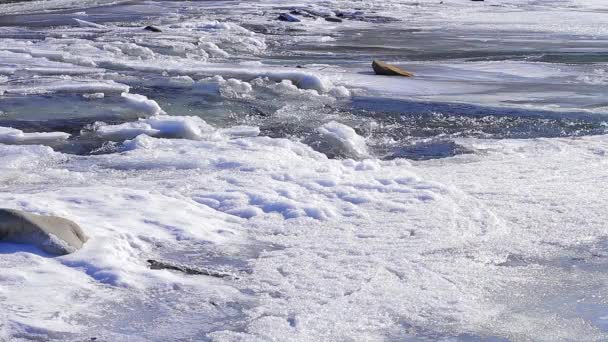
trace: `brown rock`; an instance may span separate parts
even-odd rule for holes
[[[395,66],[378,60],[374,60],[372,64],[372,68],[377,75],[394,76],[411,77],[415,75],[400,68]]]

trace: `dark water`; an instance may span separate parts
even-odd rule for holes
[[[333,120],[352,126],[359,134],[367,138],[369,147],[374,156],[384,159],[405,158],[416,160],[447,157],[470,152],[453,141],[458,138],[515,139],[546,138],[606,134],[608,130],[608,121],[602,116],[582,112],[560,113],[517,109],[487,107],[463,104],[406,101],[364,97],[356,97],[344,102],[328,104],[321,103],[308,107],[298,106],[297,116],[290,119],[277,115],[277,110],[290,103],[289,98],[282,102],[259,93],[255,100],[228,100],[217,97],[192,96],[183,93],[181,101],[173,89],[138,89],[136,93],[141,93],[155,99],[170,115],[198,115],[215,126],[248,125],[260,126],[261,134],[271,137],[297,139],[316,145],[309,138],[314,136],[316,128]],[[0,125],[20,129],[26,132],[44,132],[59,131],[72,134],[72,139],[52,147],[60,151],[73,154],[112,153],[118,145],[98,138],[90,134],[95,122],[117,124],[133,120],[138,114],[122,110],[110,97],[97,101],[89,101],[73,95],[60,96],[54,95],[49,97],[41,96],[34,102],[30,96],[25,102],[14,99],[0,100],[0,108],[5,114],[0,119]],[[53,102],[57,106],[54,111],[49,103],[43,117],[34,109],[47,102]],[[83,105],[88,109],[82,112]],[[344,157],[338,154],[331,157]]]

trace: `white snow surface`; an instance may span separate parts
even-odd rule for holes
[[[606,274],[584,269],[563,269],[553,261],[575,255],[578,246],[593,246],[606,236],[603,192],[596,184],[605,181],[608,140],[604,137],[553,140],[465,142],[481,154],[414,164],[404,161],[332,160],[300,143],[264,137],[236,137],[218,132],[212,140],[168,140],[141,135],[124,143],[123,154],[72,158],[43,147],[0,145],[2,201],[6,207],[64,216],[80,224],[91,238],[82,250],[66,257],[50,258],[24,247],[3,244],[1,293],[6,333],[13,337],[52,336],[61,339],[89,331],[86,324],[97,319],[112,321],[107,312],[124,310],[126,295],[144,298],[149,291],[198,298],[200,308],[213,311],[207,295],[221,303],[236,301],[247,304],[239,330],[220,329],[208,336],[215,340],[262,340],[353,339],[380,340],[407,336],[402,321],[422,330],[471,333],[525,339],[533,335],[536,340],[602,339],[602,332],[567,310],[561,316],[545,308],[545,298],[569,296],[563,288],[592,287],[604,292]],[[239,279],[219,281],[146,268],[146,256],[178,246],[205,246],[231,254],[246,253],[258,243],[274,247],[249,260],[253,273],[235,271]],[[170,332],[149,324],[137,336],[165,336]],[[124,341],[128,337],[103,329],[99,334]],[[512,258],[536,261],[529,264],[507,265]],[[173,324],[180,324],[181,309],[175,308]],[[545,285],[545,296],[539,296],[534,287]]]

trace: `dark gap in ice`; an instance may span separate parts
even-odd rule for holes
[[[228,127],[236,125],[250,125],[259,127],[262,135],[277,138],[289,138],[303,141],[323,152],[331,158],[347,158],[356,156],[344,154],[330,146],[316,146],[323,143],[314,137],[317,128],[330,121],[337,121],[353,127],[358,134],[365,137],[372,156],[384,159],[404,158],[418,160],[447,157],[472,152],[455,143],[454,138],[518,139],[562,137],[607,134],[608,124],[602,116],[583,112],[562,112],[531,110],[516,108],[498,108],[458,103],[428,102],[372,97],[353,97],[350,101],[330,103],[303,98],[284,96],[278,97],[267,89],[255,87],[255,97],[228,99],[216,94],[198,94],[181,89],[136,87],[133,91],[155,100],[170,115],[190,115],[199,116],[215,127]],[[80,134],[92,130],[91,125],[99,120],[108,124],[118,124],[136,119],[141,114],[125,108],[114,95],[92,101],[79,95],[55,94],[54,95],[12,96],[0,100],[0,111],[4,112],[0,120],[0,125],[20,129],[26,132],[45,132],[58,131],[73,134],[69,140],[52,146],[58,151],[80,155],[116,152],[118,144],[101,139],[92,134]],[[289,117],[277,113],[291,107]]]
[[[108,141],[97,137],[93,135],[81,134],[83,132],[89,131],[91,126],[97,122],[104,122],[108,124],[119,124],[128,121],[114,117],[96,117],[94,118],[60,119],[42,120],[0,120],[0,127],[8,127],[15,128],[27,133],[34,132],[64,132],[72,135],[67,141],[59,141],[48,144],[56,151],[69,154],[79,155],[102,154],[115,153],[118,149],[118,144],[114,142]]]

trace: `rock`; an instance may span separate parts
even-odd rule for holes
[[[300,22],[301,20],[294,16],[288,13],[283,13],[279,15],[278,20],[282,21],[291,22]]]
[[[342,22],[342,19],[333,17],[325,17],[325,20],[329,22],[333,22],[340,23]]]
[[[0,241],[32,244],[51,254],[58,255],[63,255],[72,253],[81,248],[87,240],[87,238],[81,228],[75,223],[71,221],[60,217],[52,216],[43,216],[12,209],[0,209]]]
[[[373,69],[377,75],[394,76],[399,76],[410,77],[414,76],[414,74],[406,71],[393,65],[377,60],[374,60],[372,64]]]
[[[174,264],[174,263],[158,261],[153,259],[146,260],[149,264],[150,269],[157,270],[161,270],[163,269],[176,271],[184,273],[190,275],[202,275],[220,278],[232,277],[238,279],[232,275],[227,273],[222,273],[204,269],[196,267]]]
[[[162,30],[154,26],[147,26],[143,29],[145,30],[153,32],[162,32]]]

